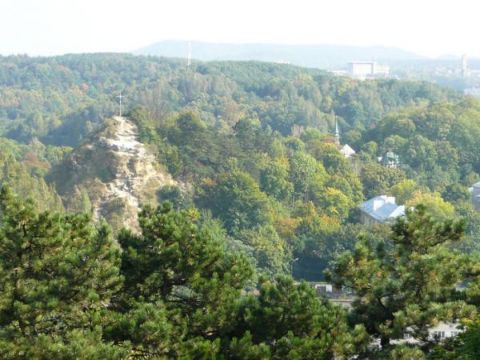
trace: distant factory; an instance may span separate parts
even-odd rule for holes
[[[390,67],[386,65],[381,65],[374,61],[362,61],[360,62],[350,62],[348,65],[348,72],[350,76],[354,78],[363,80],[367,79],[384,78],[388,77],[390,73]]]
[[[348,63],[347,70],[336,70],[330,71],[334,74],[340,76],[349,76],[355,79],[364,80],[369,79],[388,78],[390,74],[390,67],[387,65],[380,64],[375,61],[357,61]]]

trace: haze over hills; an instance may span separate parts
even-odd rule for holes
[[[351,61],[367,61],[374,60],[386,62],[395,61],[420,60],[425,58],[415,53],[392,47],[380,46],[362,47],[356,46],[319,44],[305,45],[270,44],[250,43],[242,44],[224,43],[192,42],[184,41],[168,40],[155,43],[133,52],[136,54],[162,56],[169,57],[186,58],[191,48],[191,58],[204,61],[219,60],[253,60],[271,62],[283,62],[306,67],[324,68],[328,69],[342,67]]]

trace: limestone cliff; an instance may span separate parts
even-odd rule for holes
[[[58,168],[54,170],[50,177],[57,184],[57,188],[64,200],[67,208],[78,211],[89,207],[95,219],[105,218],[116,229],[124,226],[134,230],[138,229],[138,222],[137,213],[141,205],[146,203],[155,204],[157,191],[162,187],[168,185],[178,185],[166,171],[162,170],[156,162],[154,154],[142,143],[138,139],[138,133],[136,125],[124,117],[115,117],[106,122],[105,127],[97,133],[91,136],[87,142],[72,152]]]

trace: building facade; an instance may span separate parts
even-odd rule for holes
[[[389,76],[390,70],[389,66],[385,65],[381,65],[374,61],[362,61],[360,62],[350,62],[348,65],[348,71],[350,75],[354,78],[363,80],[371,78],[385,78]]]

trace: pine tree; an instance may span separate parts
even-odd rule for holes
[[[3,187],[0,196],[0,358],[86,358],[84,351],[88,351],[92,354],[110,354],[107,358],[113,358],[120,354],[109,345],[101,342],[101,316],[110,303],[112,295],[118,290],[121,283],[119,272],[119,251],[114,247],[108,227],[102,226],[98,230],[90,225],[88,216],[82,215],[60,215],[47,212],[40,213],[36,211],[32,202],[20,202],[8,188]]]
[[[262,353],[268,352],[268,356],[251,357],[261,359],[267,358],[280,359],[344,359],[366,345],[366,333],[362,326],[358,326],[354,329],[349,328],[346,321],[346,312],[339,307],[319,299],[312,287],[305,283],[296,283],[293,279],[286,276],[279,276],[273,280],[261,279],[259,286],[259,294],[246,298],[239,312],[240,319],[235,330],[238,337],[232,343],[236,351],[245,352],[258,351]],[[237,358],[235,354],[231,354],[231,358]]]
[[[328,275],[334,283],[354,290],[357,298],[353,304],[352,321],[364,325],[373,338],[380,340],[382,348],[388,350],[395,339],[402,339],[408,335],[419,340],[424,348],[428,348],[431,339],[428,330],[440,321],[454,321],[470,314],[473,309],[464,301],[461,292],[456,288],[465,280],[470,268],[469,258],[452,249],[451,245],[461,241],[465,222],[458,220],[445,220],[440,222],[429,214],[423,206],[418,206],[415,210],[408,212],[406,219],[400,219],[394,226],[390,242],[376,242],[361,238],[353,252],[345,252],[337,258]]]
[[[219,340],[233,324],[230,320],[235,317],[236,304],[252,275],[253,269],[244,257],[226,252],[225,242],[212,236],[208,229],[198,224],[198,213],[193,209],[175,211],[168,202],[156,209],[146,207],[140,214],[139,220],[142,232],[139,236],[127,231],[120,233],[119,242],[123,250],[121,271],[126,280],[122,297],[115,305],[119,317],[111,329],[111,338],[118,342],[128,341],[133,344],[135,354],[170,358],[182,356],[191,357],[216,354],[219,350]]]

